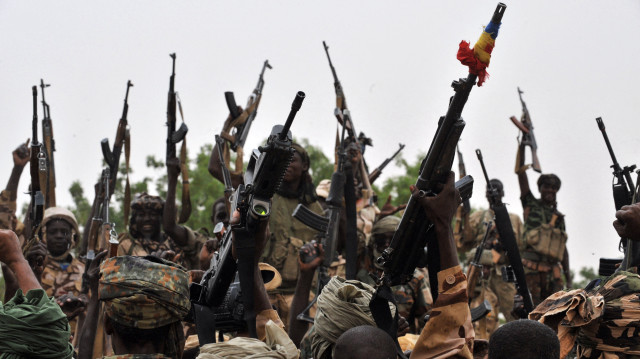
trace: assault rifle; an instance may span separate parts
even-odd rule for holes
[[[46,154],[42,144],[38,142],[38,128],[37,123],[38,119],[37,110],[37,86],[32,86],[33,108],[32,133],[31,147],[30,170],[31,180],[30,191],[29,220],[28,233],[27,238],[30,242],[29,247],[32,241],[39,241],[37,232],[43,218],[45,203],[45,199],[41,189],[42,182],[46,180]],[[27,248],[25,246],[25,254]]]
[[[478,279],[482,277],[482,265],[480,264],[482,255],[483,253],[493,225],[493,222],[489,221],[484,223],[486,227],[485,234],[480,244],[476,248],[473,259],[469,266],[467,274],[467,278],[468,286],[467,290],[469,301],[473,300],[476,284]]]
[[[175,80],[175,66],[176,54],[174,53],[169,55],[172,59],[172,73],[170,77],[170,82],[168,95],[167,112],[167,125],[168,129],[167,136],[166,160],[176,157],[176,144],[183,140],[189,130],[187,126],[183,121],[177,131],[176,129],[176,110],[177,108],[176,103]]]
[[[252,124],[256,116],[264,85],[264,73],[267,68],[272,69],[272,67],[266,59],[260,73],[258,82],[252,93],[249,97],[244,111],[242,113],[237,106],[233,92],[225,92],[225,100],[230,113],[230,119],[226,121],[221,135],[229,142],[229,146],[233,151],[237,151],[238,147],[243,148]],[[235,133],[231,133],[233,128],[235,128]]]
[[[127,85],[122,114],[118,124],[116,135],[113,147],[113,149],[110,149],[108,137],[101,140],[101,146],[103,157],[110,171],[109,177],[111,182],[110,190],[107,195],[111,197],[114,191],[118,173],[120,157],[122,152],[122,148],[126,140],[127,142],[126,136],[128,121],[127,123],[128,107],[129,109],[128,102],[129,89],[134,86],[129,79]]]
[[[459,249],[464,247],[465,242],[461,241],[467,237],[464,235],[469,233],[468,229],[469,217],[471,209],[469,199],[463,201],[462,205],[457,208],[455,220],[454,235],[457,241],[457,245]],[[458,162],[459,178],[463,178],[466,174],[466,169],[462,154],[460,150],[458,145],[456,145],[456,149],[458,158]]]
[[[244,184],[239,185],[232,195],[231,213],[240,211],[240,222],[231,226],[231,231],[226,231],[219,250],[212,258],[210,267],[199,284],[193,283],[190,288],[191,301],[195,304],[195,320],[201,345],[215,341],[215,332],[211,330],[215,323],[215,316],[212,309],[219,306],[223,301],[237,271],[239,275],[245,319],[250,335],[256,338],[256,327],[253,300],[253,270],[255,251],[254,237],[259,225],[268,219],[271,211],[271,198],[280,186],[294,153],[292,146],[292,136],[289,130],[295,117],[306,95],[300,90],[294,100],[288,117],[284,125],[274,126],[265,146],[253,150],[244,179]],[[232,231],[234,236],[237,261],[232,257]]]
[[[377,325],[388,333],[395,341],[399,356],[404,357],[397,341],[397,319],[392,317],[388,303],[394,301],[390,286],[407,283],[412,277],[416,267],[426,259],[434,301],[437,300],[438,286],[437,274],[440,270],[439,248],[433,225],[427,218],[424,210],[415,197],[411,196],[401,220],[393,236],[390,246],[383,251],[377,262],[383,266],[383,274],[378,280],[378,287],[370,303],[370,307]],[[437,130],[426,156],[422,162],[419,175],[415,185],[421,196],[437,194],[440,183],[445,183],[453,164],[455,149],[465,124],[461,116],[471,90],[475,84],[478,77],[477,72],[471,74],[471,67],[468,77],[451,83],[455,93],[450,100],[446,115],[440,118]],[[500,23],[506,6],[499,2],[489,25],[485,28],[493,40],[497,37]],[[467,176],[455,184],[463,198],[470,197],[472,191],[473,177]]]
[[[343,126],[336,170],[332,175],[330,189],[326,201],[328,207],[326,212],[326,216],[321,216],[313,212],[307,207],[299,203],[291,216],[299,220],[304,224],[321,233],[320,234],[325,255],[323,263],[318,268],[318,275],[316,296],[302,312],[295,318],[313,323],[315,319],[308,315],[308,311],[316,303],[317,299],[325,285],[329,282],[330,278],[328,274],[328,269],[333,261],[339,237],[339,225],[343,203],[346,177],[344,171],[344,166],[346,158],[345,139],[346,126]],[[313,260],[313,258],[308,258],[304,261],[307,263]]]
[[[369,174],[369,182],[372,183],[379,177],[385,167],[402,151],[405,146],[404,144],[399,144],[399,149],[390,157],[384,160],[384,162],[373,171]]]
[[[521,120],[519,121],[515,116],[511,116],[510,119],[518,129],[522,130],[522,138],[521,145],[530,147],[532,158],[532,168],[539,173],[542,172],[537,154],[537,143],[535,139],[531,118],[526,104],[522,98],[523,91],[521,91],[518,86],[518,92],[523,111]],[[524,151],[517,164],[521,167],[524,165]],[[520,169],[517,167],[516,171]]]
[[[612,186],[614,201],[616,211],[621,209],[623,206],[635,203],[637,194],[637,190],[631,177],[631,172],[635,171],[636,165],[627,166],[621,168],[615,156],[601,117],[597,117],[596,121],[605,141],[608,150],[613,162],[612,168],[614,177]],[[630,267],[637,266],[640,262],[640,247],[629,240],[625,238],[621,238],[621,243],[625,253],[624,259],[619,268],[625,270]]]
[[[512,268],[516,278],[515,286],[518,292],[523,298],[524,308],[527,313],[531,312],[534,308],[531,296],[527,284],[525,274],[511,221],[505,205],[502,200],[498,189],[492,186],[486,170],[481,151],[477,148],[476,153],[481,165],[487,186],[489,204],[494,213],[494,219],[500,242],[507,253],[510,267]]]
[[[56,183],[54,159],[53,153],[55,150],[55,142],[53,136],[52,123],[50,115],[50,110],[49,106],[46,102],[44,89],[50,86],[50,84],[45,84],[41,78],[40,86],[42,95],[43,117],[42,122],[43,140],[43,144],[47,157],[46,165],[47,167],[47,173],[46,182],[44,183],[45,189],[43,193],[45,197],[45,208],[56,207],[56,198],[55,191]]]
[[[227,166],[223,157],[223,153],[224,139],[217,135],[215,135],[215,139],[216,145],[218,149],[219,163],[222,171],[223,179],[223,183],[225,187],[224,192],[225,200],[225,204],[227,208],[227,211],[229,211],[229,201],[233,192],[233,189],[230,174]]]

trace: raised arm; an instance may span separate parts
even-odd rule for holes
[[[9,192],[9,200],[13,202],[17,200],[17,191],[20,178],[21,175],[25,166],[29,162],[30,156],[30,150],[28,146],[29,140],[24,144],[22,144],[12,152],[14,165],[9,179],[5,190]]]
[[[179,245],[185,245],[188,241],[188,232],[184,226],[177,224],[176,215],[176,209],[175,200],[177,183],[180,170],[179,158],[173,158],[167,161],[168,186],[166,199],[164,207],[163,218],[163,230]]]
[[[25,294],[32,289],[42,289],[27,260],[24,258],[17,235],[12,230],[0,230],[0,262],[5,263],[8,268],[12,271],[15,276],[18,286]]]
[[[218,147],[214,144],[211,154],[208,166],[208,170],[211,175],[222,183],[224,183],[223,174],[222,175],[221,165],[219,160]],[[237,188],[239,184],[243,183],[243,179],[242,175],[237,174],[233,173],[230,173],[231,180],[233,188]]]
[[[518,179],[521,193],[521,197],[523,197],[530,192],[529,182],[528,181],[528,177],[526,173],[528,166],[524,166],[524,152],[525,146],[519,145],[517,153],[516,164],[516,174],[518,175]]]

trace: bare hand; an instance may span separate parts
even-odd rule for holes
[[[640,240],[640,203],[624,206],[615,213],[616,219],[613,223],[613,225],[618,234],[623,238],[627,238],[633,240]]]
[[[255,252],[254,257],[257,263],[260,256],[264,251],[265,246],[269,237],[269,227],[268,225],[269,221],[265,219],[259,225],[255,233]],[[233,232],[233,226],[240,223],[240,213],[237,209],[231,216],[229,224],[232,231],[232,251],[233,257],[237,259],[235,244],[235,236]]]
[[[12,152],[14,165],[17,166],[23,167],[29,162],[30,156],[30,148],[28,147],[30,140],[31,139],[27,139],[26,143],[22,144],[18,147]]]
[[[408,321],[403,316],[399,316],[398,322],[397,335],[399,337],[406,335],[409,331],[410,329],[410,325]]]
[[[317,267],[321,265],[324,260],[324,256],[325,254],[322,245],[314,241],[302,245],[301,249],[300,247],[298,260],[301,272],[313,272]],[[303,260],[305,257],[308,261]]]
[[[100,265],[102,261],[106,256],[108,252],[106,250],[102,250],[95,256],[86,272],[86,278],[89,284],[90,291],[92,296],[98,296],[97,290],[98,291],[100,275]]]
[[[425,192],[419,191],[413,184],[410,188],[412,195],[424,209],[427,217],[432,223],[439,224],[450,225],[458,207],[463,202],[459,192],[455,187],[455,177],[454,172],[450,171],[448,176],[447,181],[444,185],[439,185],[438,188],[440,191],[436,196],[428,196],[423,193]]]
[[[378,218],[382,218],[387,216],[392,215],[406,208],[406,204],[402,204],[398,206],[393,206],[392,202],[391,204],[392,197],[393,196],[389,195],[386,202],[381,209],[381,211]]]
[[[67,293],[55,299],[58,304],[69,320],[71,320],[77,316],[85,310],[87,303],[86,296],[85,298],[77,297],[71,293]]]

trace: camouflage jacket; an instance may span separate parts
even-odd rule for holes
[[[467,289],[467,280],[460,266],[456,266],[438,272],[438,286],[440,294],[433,305],[432,313],[420,335],[411,355],[411,359],[448,358],[462,358],[473,359],[472,353],[474,333],[468,304]]]
[[[529,316],[530,319],[537,320],[549,326],[557,332],[560,341],[561,357],[565,357],[577,343],[577,358],[600,359],[625,359],[640,358],[640,343],[637,330],[640,319],[640,314],[638,308],[638,299],[640,295],[640,277],[636,273],[621,271],[610,277],[590,291],[579,289],[558,292],[552,295],[539,304]]]
[[[524,229],[523,236],[528,231],[539,226],[544,223],[549,223],[557,207],[543,204],[541,200],[535,198],[531,192],[529,192],[521,197],[522,206],[525,214],[524,223]],[[566,232],[564,218],[559,217],[555,224],[555,228],[558,228]]]
[[[71,293],[76,296],[80,294],[82,282],[82,276],[86,266],[79,260],[69,255],[72,259],[70,263],[62,263],[52,260],[47,261],[47,263],[44,269],[41,282],[44,289],[48,296],[53,297],[58,297],[67,293]]]
[[[430,310],[433,303],[433,299],[431,294],[428,275],[426,268],[416,268],[414,272],[413,277],[407,284],[391,287],[397,303],[399,314],[405,318],[411,323],[413,318],[417,318],[422,325],[424,315]]]
[[[162,235],[165,240],[161,242],[145,239],[133,239],[128,232],[122,233],[119,237],[118,255],[146,256],[154,252],[161,251],[171,250],[175,252],[176,256],[180,255],[177,263],[190,270],[195,269],[200,269],[199,264],[199,253],[203,245],[209,237],[203,230],[195,231],[185,226],[188,233],[188,239],[186,245],[180,246],[172,239],[162,232]]]
[[[485,210],[479,210],[472,213],[469,218],[469,224],[470,228],[467,232],[471,237],[470,241],[473,241],[475,247],[476,247],[481,243],[486,231],[486,227],[483,222],[493,222],[494,229],[490,232],[488,241],[498,245],[498,232],[495,228],[494,212],[490,209]],[[510,219],[515,236],[516,242],[519,248],[523,246],[523,238],[524,226],[518,215],[509,212]],[[501,257],[497,264],[506,264],[506,256],[504,250],[500,249],[497,253],[501,255]],[[475,254],[475,248],[471,251]]]
[[[272,206],[269,221],[270,236],[260,260],[273,266],[281,273],[283,281],[279,289],[285,293],[293,293],[296,285],[299,270],[298,263],[298,255],[300,247],[314,239],[318,232],[308,227],[298,220],[292,217],[293,212],[299,203],[297,198],[287,198],[276,193],[272,199]],[[317,201],[307,207],[319,215],[323,215],[323,209]]]

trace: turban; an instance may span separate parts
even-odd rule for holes
[[[61,358],[65,359],[72,358],[73,348],[69,341],[70,337],[70,329],[67,318],[53,298],[49,298],[43,289],[35,289],[28,291],[25,296],[20,288],[14,297],[4,305],[0,303],[0,359],[40,358],[47,359]]]

